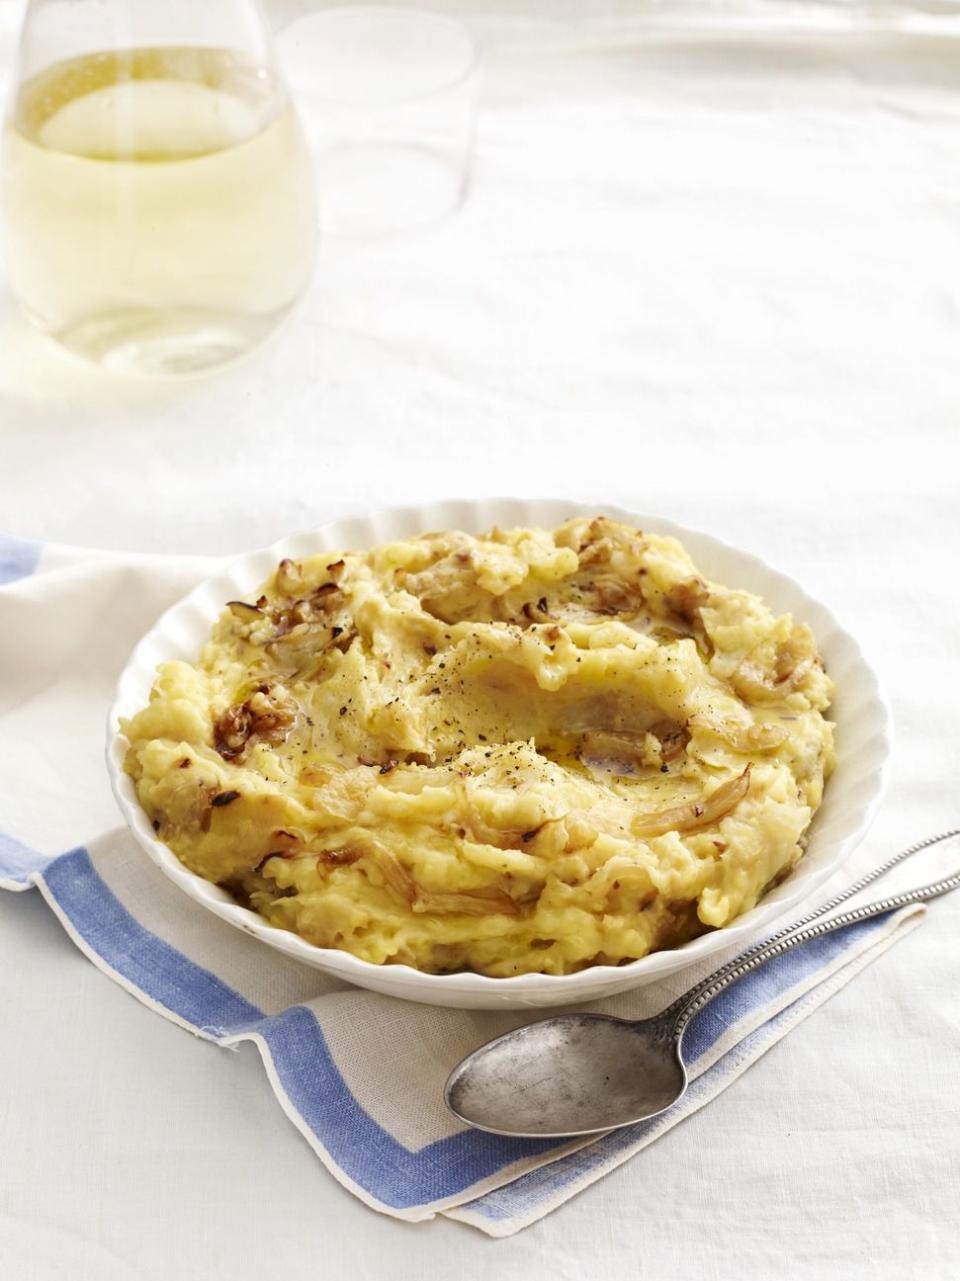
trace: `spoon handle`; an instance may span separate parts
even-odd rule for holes
[[[960,835],[960,829],[953,829],[925,839],[901,851],[876,867],[809,914],[792,922],[771,936],[767,936],[702,980],[680,996],[658,1016],[665,1024],[670,1024],[704,991],[735,970],[742,976],[741,966],[762,953],[771,945],[819,919],[912,856],[934,845]]]
[[[928,885],[904,892],[846,912],[775,941],[770,941],[761,947],[747,960],[743,960],[726,967],[705,988],[701,987],[680,1013],[674,1026],[674,1038],[678,1043],[690,1020],[723,990],[763,964],[797,946],[861,921],[873,918],[911,904],[925,902],[960,887],[960,871]]]

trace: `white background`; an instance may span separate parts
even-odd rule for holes
[[[26,537],[151,551],[238,552],[340,514],[407,499],[512,492],[594,497],[667,515],[740,544],[795,575],[865,641],[890,690],[899,735],[893,789],[868,845],[878,859],[916,838],[959,823],[960,511],[960,36],[667,38],[647,21],[662,5],[529,1],[483,5],[433,2],[471,20],[484,40],[487,68],[474,187],[462,213],[431,233],[375,245],[323,244],[314,285],[300,311],[267,347],[231,371],[176,387],[121,382],[74,364],[25,327],[0,285],[0,529]],[[499,1243],[454,1223],[405,1226],[369,1212],[331,1180],[278,1109],[253,1050],[219,1051],[150,1014],[82,959],[36,895],[0,896],[0,1277],[3,1281],[305,1278],[672,1278],[954,1277],[960,1236],[960,949],[960,898],[937,902],[925,923],[782,1043],[710,1107],[539,1225]],[[0,0],[1,34],[18,5]],[[830,19],[853,6],[807,6]]]

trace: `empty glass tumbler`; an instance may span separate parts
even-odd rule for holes
[[[110,368],[154,376],[193,373],[229,361],[264,338],[290,309],[311,278],[316,249],[315,189],[309,153],[276,63],[266,23],[255,0],[29,0],[2,146],[2,246],[10,286],[30,319],[68,349]]]
[[[445,15],[407,6],[350,5],[320,8],[296,20],[280,34],[279,45],[284,65],[303,107],[308,135],[315,152],[322,228],[338,235],[375,238],[428,228],[457,209],[464,197],[471,171],[479,87],[477,48],[467,27]]]

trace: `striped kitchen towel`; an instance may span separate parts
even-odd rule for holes
[[[358,990],[291,961],[215,918],[174,888],[120,827],[103,766],[103,725],[114,682],[135,641],[166,607],[214,568],[218,562],[81,551],[0,538],[0,850],[0,888],[39,891],[84,955],[144,1004],[193,1033],[228,1047],[246,1039],[255,1042],[280,1105],[333,1176],[374,1209],[413,1222],[443,1213],[495,1236],[506,1236],[535,1221],[652,1142],[726,1088],[758,1057],[920,919],[916,909],[870,920],[789,953],[733,986],[697,1017],[686,1034],[693,1084],[682,1102],[659,1118],[594,1140],[510,1140],[465,1129],[445,1111],[441,1091],[449,1070],[466,1052],[492,1036],[537,1015],[448,1010],[421,1006]],[[669,1003],[713,964],[592,1006],[625,1017],[646,1017]]]

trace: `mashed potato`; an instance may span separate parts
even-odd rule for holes
[[[257,599],[229,603],[196,665],[172,661],[161,666],[149,705],[123,727],[130,743],[127,767],[158,836],[194,872],[226,888],[270,922],[322,947],[344,949],[372,963],[403,963],[435,973],[468,969],[492,976],[569,973],[590,965],[623,963],[732,922],[796,864],[833,760],[831,725],[823,718],[831,688],[808,627],[772,614],[757,597],[704,580],[679,543],[600,518],[573,520],[555,530],[495,530],[479,538],[447,531],[354,553],[282,562]]]

